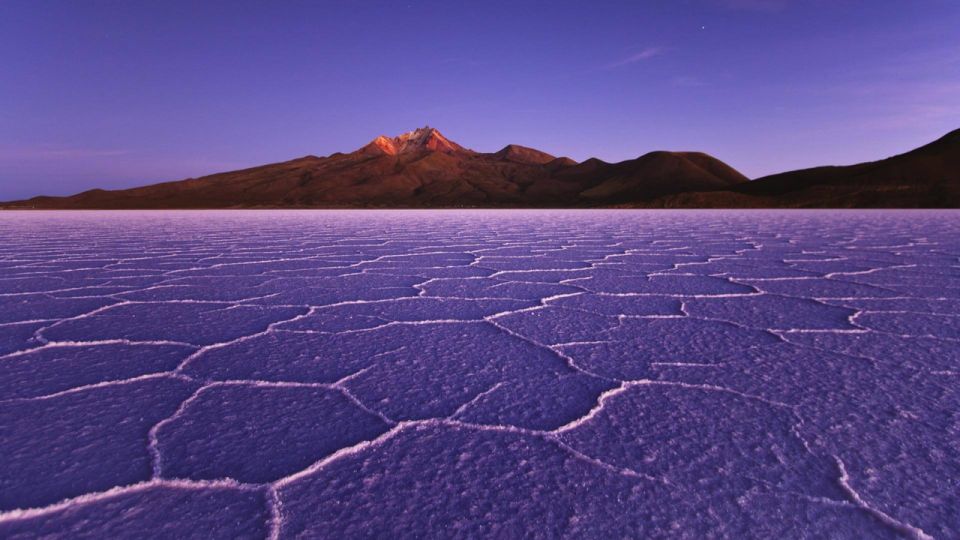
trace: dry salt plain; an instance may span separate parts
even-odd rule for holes
[[[960,522],[960,213],[950,212],[301,212],[1,213],[0,223],[0,537],[559,537],[958,538]]]

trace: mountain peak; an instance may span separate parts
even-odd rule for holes
[[[451,153],[468,152],[465,148],[449,140],[436,129],[429,126],[425,126],[392,138],[381,135],[372,141],[361,150],[368,152],[372,152],[389,155],[396,155],[424,150],[436,152]]]
[[[376,153],[390,155],[395,155],[398,153],[398,149],[393,139],[380,135],[365,146],[361,151],[368,153]]]
[[[510,144],[494,154],[500,159],[522,163],[542,165],[554,161],[556,157],[541,151],[531,148],[515,144]]]

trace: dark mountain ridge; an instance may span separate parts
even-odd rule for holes
[[[655,206],[674,207],[824,207],[847,208],[960,208],[960,130],[955,130],[933,142],[911,151],[881,160],[846,166],[825,166],[770,175],[720,192],[708,192],[675,194],[656,201]]]
[[[277,208],[420,208],[621,207],[646,208],[801,207],[960,207],[960,129],[911,152],[878,161],[847,166],[820,167],[772,175],[751,181],[723,162],[704,153],[655,151],[630,160],[611,164],[593,157],[581,163],[513,143],[494,153],[475,152],[451,141],[434,128],[426,127],[395,137],[380,136],[354,152],[319,157],[310,155],[288,161],[201,177],[120,190],[91,190],[67,197],[42,197],[0,205],[10,208],[66,209]]]

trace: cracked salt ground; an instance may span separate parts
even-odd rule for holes
[[[538,212],[299,212],[7,213],[0,215],[0,470],[0,537],[267,537],[394,536],[954,538],[960,534],[960,214],[953,212]]]

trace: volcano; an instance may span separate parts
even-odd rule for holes
[[[748,181],[745,177],[721,161],[701,153],[655,152],[620,163],[607,163],[593,158],[582,163],[511,143],[495,153],[476,152],[453,142],[436,129],[428,126],[395,137],[379,136],[356,151],[323,157],[309,156],[253,168],[123,190],[92,190],[68,197],[38,197],[10,205],[57,209],[295,208],[413,208],[476,207],[587,207],[646,203],[664,195],[683,192],[722,189]]]
[[[701,152],[653,151],[627,161],[610,163],[594,158],[579,162],[513,143],[495,152],[478,152],[457,144],[434,128],[426,126],[398,136],[379,136],[355,151],[322,157],[310,156],[252,168],[122,190],[92,190],[68,197],[37,197],[0,206],[10,208],[69,209],[322,208],[588,208],[595,207],[660,208],[790,207],[831,208],[960,207],[960,129],[913,151],[876,162],[838,167],[823,167],[783,173],[751,181],[726,163]]]

